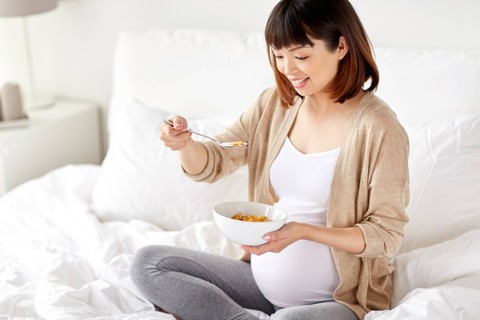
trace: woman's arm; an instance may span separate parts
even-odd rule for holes
[[[301,227],[305,229],[305,234],[304,239],[312,241],[322,243],[336,249],[345,251],[350,253],[357,254],[362,253],[366,245],[362,230],[358,227],[335,228],[331,227],[317,226],[307,224]]]
[[[192,175],[196,175],[203,171],[207,163],[208,158],[206,149],[202,144],[195,141],[191,141],[191,142],[187,144],[184,148],[180,150],[180,161],[183,168],[188,174]]]
[[[277,231],[265,234],[265,239],[270,242],[257,247],[241,246],[244,250],[250,253],[258,255],[268,252],[279,252],[292,243],[299,240],[307,240],[322,243],[336,249],[341,250],[355,254],[358,254],[364,251],[366,245],[362,230],[358,227],[334,228],[330,227],[318,226],[303,223],[291,222],[286,224],[283,228]]]

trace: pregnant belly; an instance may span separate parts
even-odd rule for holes
[[[338,275],[331,254],[330,248],[322,244],[305,240],[295,242],[279,253],[267,253],[260,256],[252,255],[251,265],[254,277],[259,288],[265,297],[273,304],[280,307],[284,307],[309,304],[333,299],[333,292],[337,287],[339,282]]]

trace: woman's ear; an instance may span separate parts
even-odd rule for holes
[[[339,44],[337,49],[338,51],[338,57],[341,61],[348,52],[348,44],[344,36],[340,36],[339,40]]]

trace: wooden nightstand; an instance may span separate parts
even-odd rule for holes
[[[100,112],[98,106],[92,103],[69,100],[58,100],[54,105],[48,108],[28,112],[28,121],[15,127],[0,127],[0,196],[20,184],[28,180],[39,177],[56,168],[69,164],[78,164],[83,163],[100,164],[102,157],[102,148],[100,128]]]

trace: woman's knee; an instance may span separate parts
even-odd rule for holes
[[[135,254],[132,261],[130,268],[130,276],[133,282],[138,286],[142,284],[143,282],[148,281],[149,274],[156,269],[158,262],[162,257],[165,253],[165,247],[156,245],[151,245],[140,248]]]

